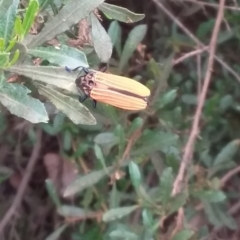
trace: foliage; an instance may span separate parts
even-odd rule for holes
[[[218,55],[230,64],[230,69],[216,64],[201,117],[198,139],[194,147],[190,163],[184,176],[184,188],[178,194],[173,194],[175,183],[182,161],[183,152],[190,133],[196,107],[199,103],[199,93],[202,89],[208,60],[208,54],[205,50],[198,55],[188,57],[176,64],[176,60],[194,50],[197,46],[191,36],[183,32],[174,17],[171,22],[161,13],[147,1],[142,1],[141,10],[147,15],[135,13],[125,8],[98,0],[30,0],[23,3],[18,0],[0,1],[0,101],[2,105],[0,119],[1,144],[0,149],[0,180],[2,186],[12,185],[18,191],[19,183],[15,169],[22,171],[26,164],[35,135],[35,128],[41,128],[44,133],[42,154],[39,158],[43,158],[37,169],[34,177],[24,199],[24,203],[30,208],[31,215],[23,206],[18,218],[11,224],[11,231],[5,229],[6,236],[11,236],[12,232],[17,232],[21,239],[25,239],[28,232],[32,233],[31,238],[52,240],[61,239],[167,239],[176,240],[199,239],[217,239],[218,235],[224,233],[224,239],[230,239],[239,232],[237,213],[239,208],[235,203],[239,201],[238,176],[239,142],[239,83],[234,78],[238,79],[239,17],[234,11],[226,10],[224,23],[218,37]],[[135,113],[120,110],[100,102],[95,110],[89,101],[79,104],[75,82],[78,72],[69,73],[64,67],[74,68],[81,66],[96,69],[100,62],[106,62],[111,73],[125,75],[140,81],[151,89],[151,96],[149,106],[145,111]],[[172,1],[170,5],[173,12],[181,12],[179,18],[203,43],[208,44],[215,22],[216,13],[212,5],[196,5],[187,1],[182,4]],[[32,223],[40,209],[48,209],[43,212],[42,223],[26,230],[21,221]],[[8,209],[9,196],[3,192],[2,209]],[[185,215],[179,227],[179,214]],[[130,10],[130,1],[124,1]],[[34,227],[42,233],[36,234]],[[4,146],[7,150],[4,156]]]

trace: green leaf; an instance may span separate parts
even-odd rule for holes
[[[0,67],[6,67],[7,66],[9,62],[9,58],[10,54],[9,52],[4,53],[3,51],[1,54],[0,52]]]
[[[138,117],[134,119],[131,124],[130,129],[129,127],[128,134],[126,135],[131,136],[129,135],[133,134],[133,132],[142,127],[142,126],[144,122],[142,118],[140,117]]]
[[[93,216],[94,213],[91,211],[90,211],[77,207],[65,205],[60,206],[57,210],[58,214],[59,214],[65,217],[83,218],[90,217],[88,216]]]
[[[47,60],[51,63],[54,64],[64,67],[66,66],[71,68],[75,68],[79,66],[85,67],[89,67],[86,56],[84,53],[75,48],[70,47],[65,45],[61,45],[60,47],[51,47],[53,46],[45,47],[39,47],[35,49],[31,49],[27,52],[32,56]]]
[[[118,124],[115,129],[114,132],[115,136],[119,139],[119,145],[118,143],[119,151],[119,155],[122,155],[123,153],[126,142],[125,137],[125,133],[123,127],[119,124]]]
[[[171,197],[171,193],[173,185],[173,182],[174,180],[172,172],[172,168],[168,167],[167,169],[166,167],[162,173],[162,175],[160,181],[160,195],[161,203],[162,203],[165,208],[169,202],[169,201]]]
[[[103,221],[106,222],[115,221],[113,220],[119,219],[127,215],[128,215],[134,211],[138,208],[140,207],[138,205],[134,205],[132,206],[122,207],[111,209],[105,212],[102,217]]]
[[[141,180],[141,174],[139,169],[137,165],[136,163],[135,165],[135,163],[131,161],[129,164],[129,171],[131,179],[131,181],[133,185],[136,188],[134,189],[138,189],[142,181]]]
[[[49,85],[47,86],[41,85],[43,84],[39,84],[35,83],[40,93],[41,94],[48,98],[56,107],[56,108],[60,110],[70,118],[75,124],[79,124],[94,125],[96,124],[96,120],[87,108],[77,100],[65,95],[54,89]]]
[[[209,220],[214,226],[218,228],[224,226],[228,227],[228,228],[233,230],[237,229],[238,226],[237,226],[235,221],[230,214],[227,213],[227,209],[222,209],[221,205],[216,203],[212,204],[205,202],[203,202],[204,208]]]
[[[71,132],[67,129],[64,131],[63,138],[63,147],[64,151],[69,151],[71,149],[72,145],[72,136]]]
[[[183,94],[181,98],[182,98],[183,103],[190,105],[196,105],[198,102],[197,96],[193,94]]]
[[[53,85],[59,88],[64,89],[72,93],[79,94],[75,84],[75,79],[77,78],[78,72],[70,73],[68,72],[64,69],[59,67],[37,66],[20,65],[16,65],[7,69],[8,71],[16,73],[20,75],[23,75],[34,80]]]
[[[113,45],[114,46],[115,46],[117,52],[119,57],[121,56],[121,41],[122,31],[120,26],[118,22],[116,21],[112,21],[110,25],[108,30],[108,34],[110,38]]]
[[[105,158],[104,157],[101,149],[96,143],[94,146],[94,151],[96,156],[98,160],[100,160],[101,163],[104,168],[106,168]]]
[[[203,191],[193,192],[192,194],[193,196],[198,198],[207,202],[215,202],[215,203],[224,201],[226,198],[226,196],[222,191],[218,190],[201,190]]]
[[[7,179],[13,174],[13,170],[10,168],[4,166],[0,166],[0,184]]]
[[[28,95],[30,91],[25,87],[19,84],[12,84],[6,83],[0,90],[0,102],[13,114],[23,118],[33,123],[45,122],[49,121],[47,113],[44,106],[39,100],[35,99]]]
[[[0,18],[0,38],[3,38],[5,43],[5,46],[7,46],[12,36],[12,34],[14,27],[15,20],[19,3],[19,0],[13,0],[12,4],[11,5],[8,9],[6,13]]]
[[[3,52],[5,49],[5,42],[3,38],[0,38],[0,55],[2,51]]]
[[[103,0],[80,0],[82,1],[76,0],[71,0],[73,1],[68,1],[65,6],[64,6],[56,17],[52,18],[52,20],[47,23],[40,33],[36,36],[30,36],[32,35],[27,36],[24,40],[24,44],[29,48],[34,48],[41,45],[45,42],[54,38],[54,37],[67,30],[74,24],[78,23],[81,20],[85,18],[96,8],[102,3],[105,1]]]
[[[160,109],[164,107],[168,104],[172,102],[176,99],[177,95],[177,91],[178,90],[174,89],[172,90],[171,90],[166,93],[162,96],[161,96],[158,106],[159,110]]]
[[[63,196],[66,197],[74,195],[82,191],[87,188],[92,186],[97,183],[104,177],[107,175],[109,175],[113,169],[112,167],[107,167],[109,168],[97,171],[94,171],[84,176],[78,178],[71,183],[65,190]]]
[[[231,161],[233,157],[236,153],[239,148],[240,140],[237,139],[232,141],[225,146],[217,156],[214,161],[214,163],[213,165],[215,166],[224,162],[229,162]]]
[[[98,56],[103,63],[108,62],[112,54],[112,48],[113,48],[111,40],[105,29],[103,28],[101,24],[93,12],[90,14],[91,24],[92,28],[91,26],[92,39],[94,46],[94,48]]]
[[[29,31],[34,22],[36,16],[39,8],[39,4],[37,0],[30,0],[28,7],[27,7],[25,15],[23,21],[22,25],[23,31],[23,35],[25,36]]]
[[[13,65],[18,61],[20,53],[21,52],[17,49],[14,54],[12,59],[10,61],[8,65],[8,66],[12,66]]]
[[[147,26],[145,25],[138,25],[130,32],[126,41],[123,49],[122,54],[119,65],[119,67],[118,71],[121,72],[122,72],[125,66],[127,65],[128,61],[137,47],[141,42],[145,36],[147,30]]]
[[[66,228],[67,227],[69,226],[66,224],[64,224],[64,225],[58,228],[45,239],[46,240],[58,240],[60,236]]]
[[[131,154],[132,156],[143,155],[147,155],[152,153],[156,151],[161,151],[165,153],[171,153],[171,147],[173,146],[177,146],[178,142],[179,136],[170,132],[165,132],[161,131],[157,132],[151,131],[149,130],[140,138],[139,143],[141,143],[141,147],[136,147],[136,149],[132,150]]]
[[[22,41],[24,36],[24,32],[22,24],[22,21],[20,16],[16,16],[15,22],[14,25],[15,34],[18,36],[19,41]]]
[[[46,9],[48,6],[49,5],[55,1],[53,0],[38,0],[39,4],[40,11],[38,12],[40,12]]]
[[[183,230],[175,234],[173,238],[170,240],[187,240],[191,238],[194,234],[194,231],[190,230],[186,230],[188,229],[184,230]]]
[[[182,192],[178,194],[173,197],[172,196],[169,202],[169,213],[168,213],[169,215],[175,212],[176,211],[186,203],[188,196],[189,195],[185,192]]]
[[[55,187],[54,186],[53,182],[49,179],[47,179],[46,181],[45,179],[46,188],[48,192],[49,195],[56,206],[59,207],[61,206],[61,203],[59,198]]]
[[[143,224],[145,228],[151,229],[154,224],[153,215],[152,211],[151,211],[147,209],[143,209],[142,214]]]
[[[108,18],[115,19],[122,22],[131,23],[136,22],[141,20],[146,16],[143,14],[137,14],[132,12],[125,8],[111,4],[103,3],[98,7]]]

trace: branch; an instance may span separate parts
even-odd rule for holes
[[[36,142],[32,151],[32,153],[27,166],[25,174],[18,189],[16,196],[11,206],[8,210],[7,212],[2,219],[0,223],[0,235],[2,234],[5,227],[11,219],[11,218],[14,214],[19,206],[21,202],[27,186],[30,179],[35,165],[38,158],[41,147],[41,137],[42,133],[41,130],[38,130],[36,136],[37,134]]]

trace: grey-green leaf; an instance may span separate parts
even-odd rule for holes
[[[0,101],[11,113],[23,118],[33,123],[46,122],[48,122],[48,116],[43,103],[42,104],[39,100],[35,99],[28,95],[30,91],[25,87],[19,84],[13,84],[5,83],[3,87],[0,90]]]
[[[162,174],[160,181],[160,195],[161,201],[164,207],[165,206],[168,204],[171,197],[171,193],[174,179],[173,176],[172,172],[172,168],[168,167],[169,168],[165,168]]]
[[[75,80],[77,76],[78,72],[71,73],[67,72],[64,68],[57,67],[39,66],[19,65],[17,65],[7,69],[6,70],[16,73],[20,75],[23,75],[34,80],[53,85],[59,88],[64,89],[70,92],[75,94],[79,94],[75,84]]]
[[[141,42],[145,36],[146,35],[147,27],[146,25],[139,25],[135,27],[129,34],[123,49],[122,54],[120,61],[119,68],[119,72],[122,72],[124,68],[127,64],[129,59],[132,55],[133,53],[136,49],[139,43],[141,43]]]
[[[40,93],[49,99],[56,107],[56,108],[60,110],[70,118],[73,122],[73,123],[78,124],[94,125],[96,124],[96,120],[95,119],[88,109],[76,99],[74,99],[71,97],[65,95],[54,89],[50,86],[45,86],[41,84],[36,84]]]
[[[75,68],[79,66],[85,67],[89,67],[86,56],[84,53],[75,48],[70,47],[65,45],[63,45],[59,47],[51,47],[53,46],[45,47],[40,47],[33,49],[31,49],[27,52],[35,57],[39,57],[42,59],[48,60],[50,63],[62,66],[63,67],[68,66],[66,67]]]
[[[5,42],[5,46],[7,46],[8,43],[11,38],[11,37],[14,27],[15,20],[17,12],[19,1],[20,0],[13,0],[12,4],[8,9],[6,13],[1,17],[0,22],[0,38],[3,38]]]
[[[98,56],[101,60],[103,62],[107,62],[110,58],[112,54],[112,48],[113,48],[111,40],[105,29],[103,28],[101,24],[93,12],[90,15],[92,27],[91,31],[92,35],[92,39],[94,46],[94,48]]]
[[[58,240],[63,231],[65,230],[68,225],[66,224],[64,224],[64,225],[58,228],[45,239],[46,240]]]
[[[60,206],[57,210],[57,212],[61,215],[65,217],[74,217],[85,218],[90,215],[93,215],[93,212],[91,211],[86,210],[78,207],[65,205]]]
[[[107,17],[118,20],[119,21],[129,23],[133,23],[142,20],[145,16],[144,14],[140,14],[134,13],[125,8],[110,4],[104,3],[100,5],[99,8]]]
[[[42,30],[37,36],[33,36],[29,35],[26,39],[25,37],[24,44],[29,48],[34,48],[41,45],[45,42],[54,38],[54,37],[67,30],[73,25],[85,18],[96,8],[105,1],[103,0],[71,0],[73,1],[68,1],[65,6],[59,13],[59,14],[50,21],[45,26]]]
[[[102,218],[104,222],[108,222],[113,221],[117,219],[119,219],[127,215],[128,215],[134,211],[140,206],[137,205],[132,205],[134,206],[122,207],[111,209],[109,210],[104,213]]]
[[[173,240],[187,240],[191,238],[193,236],[194,232],[195,231],[189,230],[185,229],[187,230],[183,230],[179,232],[175,235],[174,236],[172,239]]]
[[[95,184],[100,181],[100,180],[111,172],[113,168],[111,167],[109,167],[109,168],[97,171],[92,172],[84,176],[82,176],[73,181],[65,190],[63,196],[66,197],[74,195],[79,192]]]

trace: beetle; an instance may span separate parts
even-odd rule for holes
[[[90,70],[87,68],[80,66],[71,70],[66,67],[66,71],[74,71],[80,68],[82,68],[76,79],[75,83],[79,91],[84,93],[84,96],[80,96],[79,100],[82,104],[85,100],[90,97],[93,101],[94,107],[96,107],[97,101],[105,103],[122,109],[131,110],[142,110],[146,108],[148,104],[148,99],[150,95],[150,91],[147,87],[140,83],[134,80],[129,78],[108,73],[105,72],[106,69],[101,71]],[[86,74],[81,75],[82,71]]]

